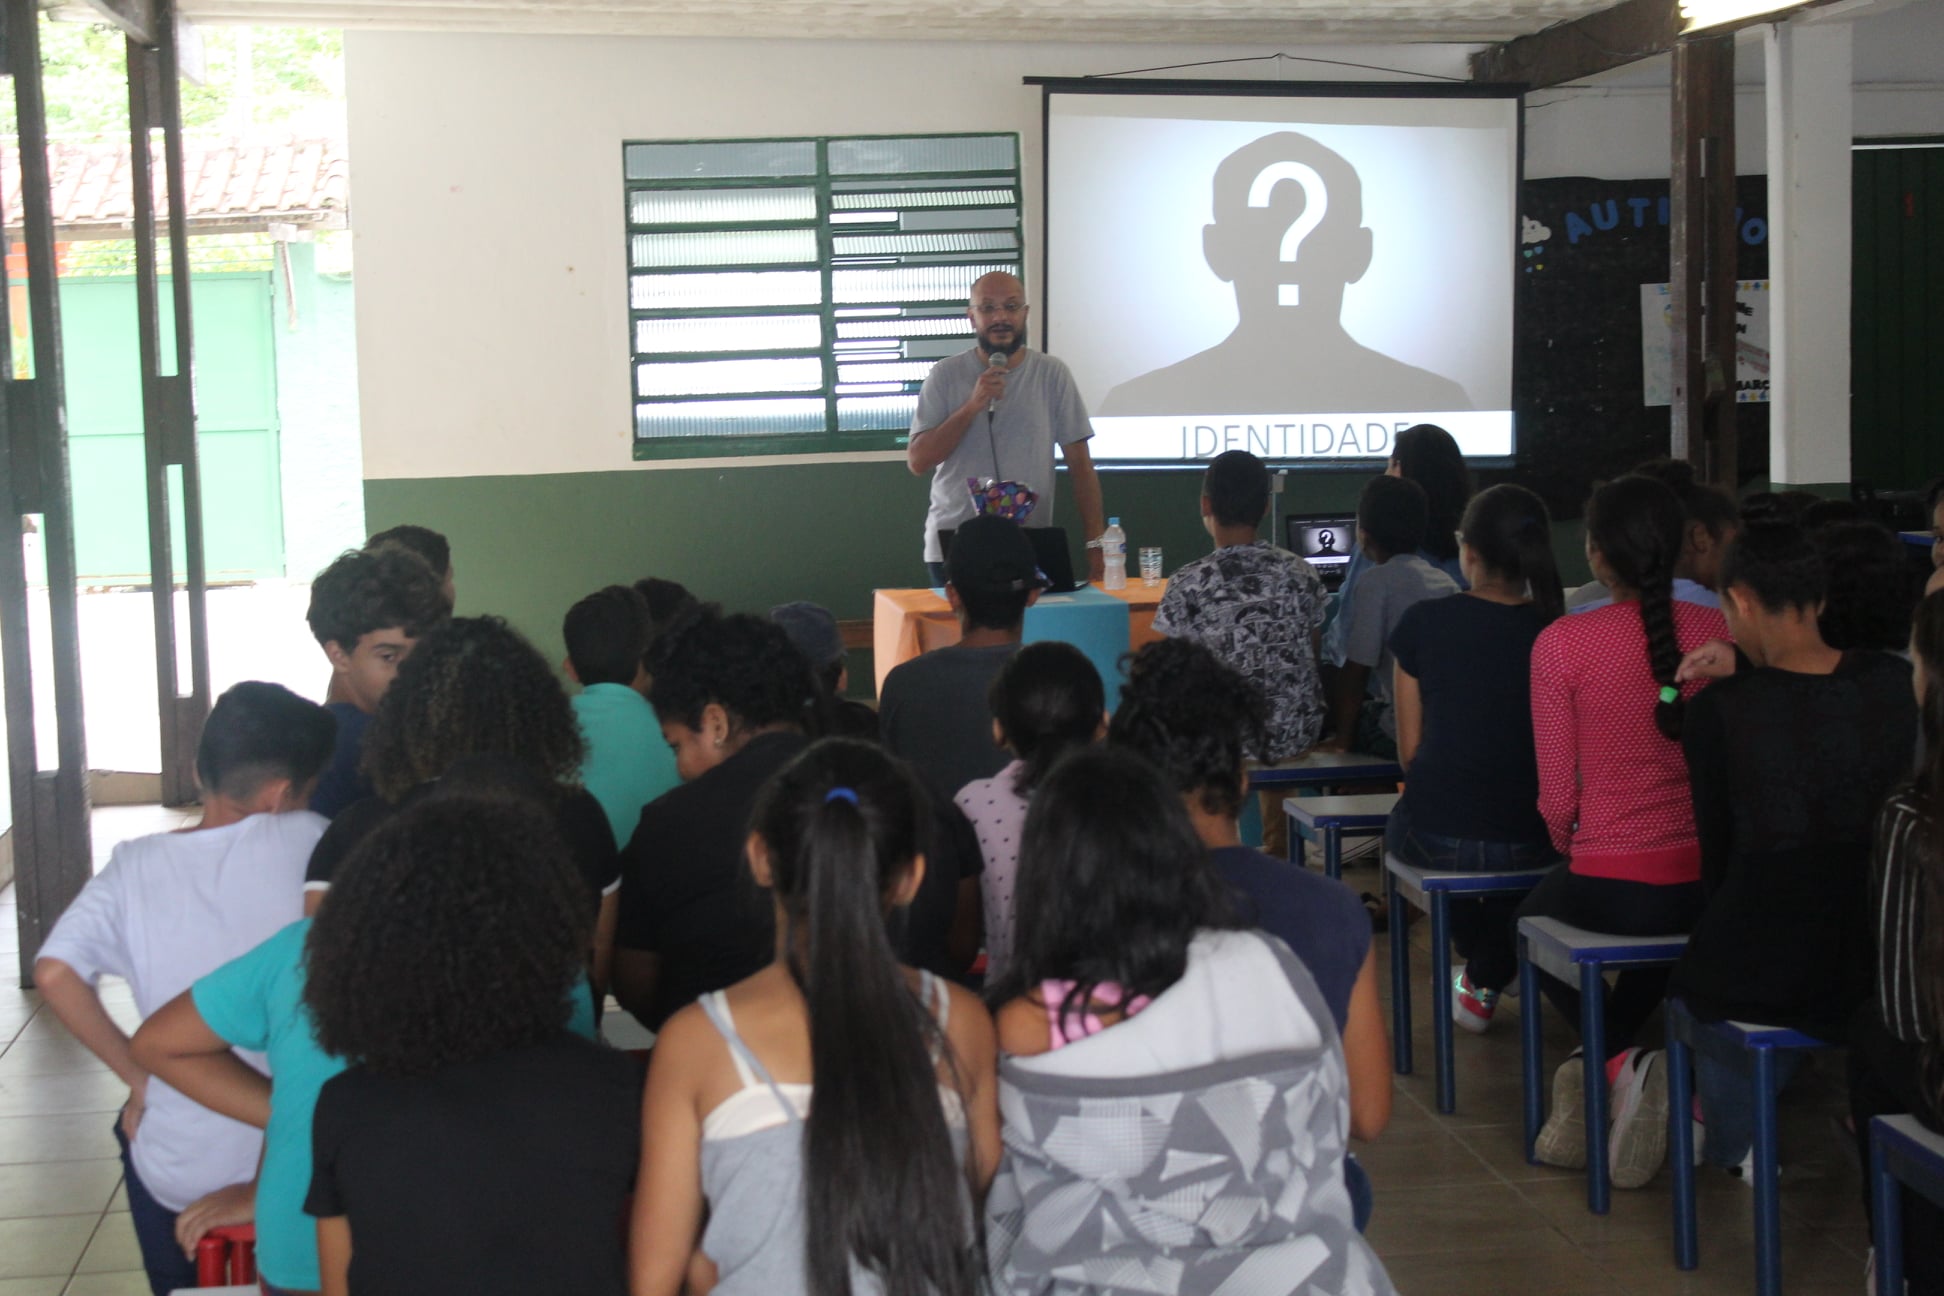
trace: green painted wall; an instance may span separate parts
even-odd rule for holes
[[[672,578],[734,610],[760,610],[790,599],[816,600],[842,619],[869,617],[873,588],[916,586],[924,581],[919,539],[927,487],[897,462],[661,470],[543,476],[373,480],[365,482],[365,509],[371,531],[410,521],[442,530],[453,544],[459,612],[503,614],[556,662],[563,654],[560,619],[577,598],[603,585],[654,575]],[[1169,572],[1211,547],[1199,523],[1199,474],[1192,472],[1102,473],[1108,512],[1121,518],[1131,546],[1161,544]],[[1353,510],[1365,473],[1292,474],[1281,511]],[[1586,578],[1577,520],[1559,524],[1556,541],[1569,584]],[[1077,517],[1063,474],[1055,507],[1062,520]],[[868,663],[853,661],[853,676],[863,675]]]

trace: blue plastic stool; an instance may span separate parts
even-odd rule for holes
[[[1325,874],[1339,880],[1342,872],[1341,845],[1342,837],[1381,835],[1400,794],[1392,792],[1346,796],[1290,797],[1282,802],[1288,823],[1288,854],[1290,862],[1305,868],[1303,840],[1308,835],[1321,840]]]
[[[1774,1057],[1777,1051],[1826,1049],[1836,1045],[1791,1029],[1734,1022],[1705,1023],[1697,1020],[1677,997],[1667,1002],[1669,1113],[1669,1155],[1673,1178],[1673,1220],[1677,1267],[1687,1271],[1699,1266],[1694,1181],[1692,1049],[1697,1038],[1705,1035],[1752,1052],[1755,1070],[1754,1084],[1753,1201],[1757,1296],[1778,1296],[1781,1290],[1778,1141],[1773,1077]]]
[[[1605,1012],[1603,972],[1674,964],[1688,943],[1685,935],[1646,937],[1592,933],[1551,918],[1529,917],[1518,920],[1521,995],[1522,1072],[1525,1152],[1528,1163],[1535,1163],[1535,1144],[1544,1119],[1542,1007],[1539,978],[1541,972],[1580,990],[1580,1029],[1584,1066],[1588,1209],[1594,1214],[1606,1214],[1610,1204],[1608,1153],[1608,1097],[1605,1081]]]
[[[1907,1186],[1944,1208],[1944,1136],[1925,1128],[1913,1115],[1875,1116],[1870,1125],[1871,1164],[1870,1169],[1877,1292],[1902,1292],[1904,1283],[1901,1186]]]
[[[1394,924],[1390,943],[1394,1066],[1397,1074],[1411,1074],[1413,1063],[1412,1052],[1408,933],[1397,917],[1402,914],[1400,899],[1430,915],[1432,1002],[1438,1110],[1447,1115],[1455,1110],[1454,1033],[1448,1004],[1452,975],[1449,929],[1449,900],[1528,893],[1551,869],[1491,871],[1427,871],[1407,864],[1388,853],[1385,857],[1387,897]]]
[[[1403,777],[1402,767],[1393,759],[1356,753],[1325,751],[1313,751],[1291,761],[1275,764],[1250,765],[1247,770],[1248,790],[1254,792],[1275,789],[1308,790],[1326,793],[1341,785],[1368,782],[1395,782]]]

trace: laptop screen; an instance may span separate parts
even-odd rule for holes
[[[1347,569],[1356,531],[1355,516],[1289,516],[1286,527],[1288,548],[1304,558],[1327,580],[1340,577]]]

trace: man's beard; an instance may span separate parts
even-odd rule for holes
[[[1010,357],[1027,344],[1027,329],[1023,326],[1016,327],[1006,342],[1002,344],[995,343],[982,334],[978,339],[980,347],[987,355],[996,354]]]

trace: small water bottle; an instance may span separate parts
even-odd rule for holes
[[[1120,526],[1118,518],[1109,518],[1109,524],[1100,539],[1104,562],[1104,572],[1103,587],[1108,590],[1126,589],[1126,535]]]

